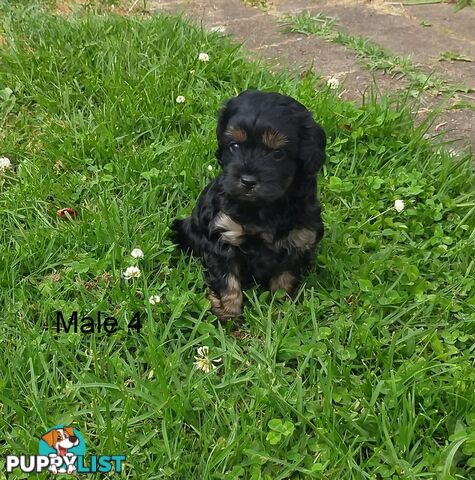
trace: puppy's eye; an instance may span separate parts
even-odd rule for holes
[[[276,149],[278,150],[274,150],[273,155],[274,159],[277,160],[282,160],[285,156],[285,151],[281,149]]]
[[[228,148],[229,148],[229,149],[232,153],[237,151],[239,148],[239,144],[235,142],[234,142],[230,144]]]

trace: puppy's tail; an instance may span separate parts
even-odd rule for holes
[[[181,250],[190,252],[195,253],[195,247],[193,244],[193,236],[191,230],[191,218],[180,219],[174,221],[171,227],[171,238],[172,242],[178,246]]]

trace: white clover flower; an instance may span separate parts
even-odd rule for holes
[[[138,248],[134,248],[131,252],[131,256],[134,258],[143,258],[144,256],[144,254],[142,250]]]
[[[201,356],[208,356],[209,351],[209,347],[207,346],[201,346],[203,347],[198,347],[197,352],[198,355]]]
[[[330,88],[331,89],[336,89],[338,88],[340,84],[339,80],[335,77],[331,77],[327,80],[327,84]]]
[[[151,295],[149,299],[149,303],[152,305],[156,305],[156,304],[160,303],[161,299],[162,298],[158,295]]]
[[[210,360],[208,356],[209,348],[210,347],[204,346],[197,348],[197,356],[194,356],[195,359],[194,366],[196,369],[201,370],[206,373],[216,369],[218,367],[213,363],[217,363],[221,362],[221,358],[212,360]]]
[[[405,208],[405,204],[403,200],[399,199],[394,201],[394,207],[398,213],[402,212]]]
[[[201,52],[198,57],[198,60],[202,62],[208,62],[209,60],[209,55],[207,53]]]
[[[10,159],[9,159],[6,157],[0,157],[0,173],[2,173],[8,169],[11,169],[12,167]]]
[[[207,168],[208,171],[212,171],[213,170],[213,166],[212,165],[208,165]]]
[[[61,160],[57,160],[54,165],[54,170],[55,168],[56,173],[59,173],[63,168],[64,170],[64,165]]]
[[[448,150],[448,153],[450,157],[456,157],[459,153],[459,151],[457,149],[453,148]]]
[[[224,33],[226,31],[226,27],[222,25],[218,25],[218,26],[211,27],[210,30],[211,32],[220,33]]]
[[[186,99],[185,98],[184,96],[180,95],[176,97],[176,103],[184,103]]]
[[[124,271],[123,275],[126,280],[138,278],[141,276],[141,272],[139,268],[135,266],[130,266]]]

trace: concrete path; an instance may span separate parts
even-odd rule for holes
[[[364,92],[372,83],[374,75],[380,90],[392,92],[406,88],[405,78],[395,78],[377,71],[371,72],[357,56],[355,51],[339,44],[316,37],[284,32],[279,21],[287,15],[307,11],[313,14],[321,13],[337,18],[336,29],[354,36],[367,38],[395,54],[408,57],[425,72],[433,72],[451,84],[461,84],[472,91],[465,93],[459,92],[450,99],[446,108],[432,129],[435,135],[443,131],[449,139],[463,139],[453,144],[459,149],[468,144],[475,153],[475,12],[469,7],[455,14],[451,4],[434,4],[405,7],[399,4],[377,0],[371,2],[354,0],[259,0],[263,8],[256,8],[249,5],[254,0],[148,0],[148,9],[152,12],[182,13],[208,28],[220,26],[238,42],[243,42],[249,53],[265,60],[274,68],[290,67],[303,71],[311,69],[323,77],[336,76],[344,86],[343,97],[358,101]],[[444,98],[435,91],[424,95],[424,104],[417,114],[421,119]],[[454,52],[473,61],[440,61],[443,52]]]

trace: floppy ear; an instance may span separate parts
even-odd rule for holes
[[[62,428],[64,429],[64,430],[68,435],[69,436],[74,436],[74,434],[73,427],[70,426]]]
[[[53,447],[55,445],[57,436],[57,431],[55,430],[51,430],[42,436],[41,439],[45,441],[50,447]]]
[[[326,141],[326,136],[324,131],[321,126],[316,123],[309,111],[302,112],[299,134],[299,149],[298,156],[301,162],[302,169],[304,176],[315,176],[322,166],[326,157],[325,151]]]
[[[216,133],[218,144],[218,148],[215,153],[217,159],[222,167],[222,163],[221,159],[224,147],[222,143],[224,134],[228,125],[229,120],[231,116],[235,114],[238,109],[238,106],[241,102],[246,101],[247,96],[251,96],[257,92],[256,90],[247,90],[242,92],[236,97],[232,98],[226,102],[224,104],[219,112],[218,117],[217,124]]]
[[[223,135],[227,127],[228,121],[230,117],[231,113],[230,104],[233,100],[228,100],[220,110],[218,116],[216,131],[218,146],[217,151],[216,149],[215,155],[220,165],[222,166],[222,155],[224,147],[222,144]]]

